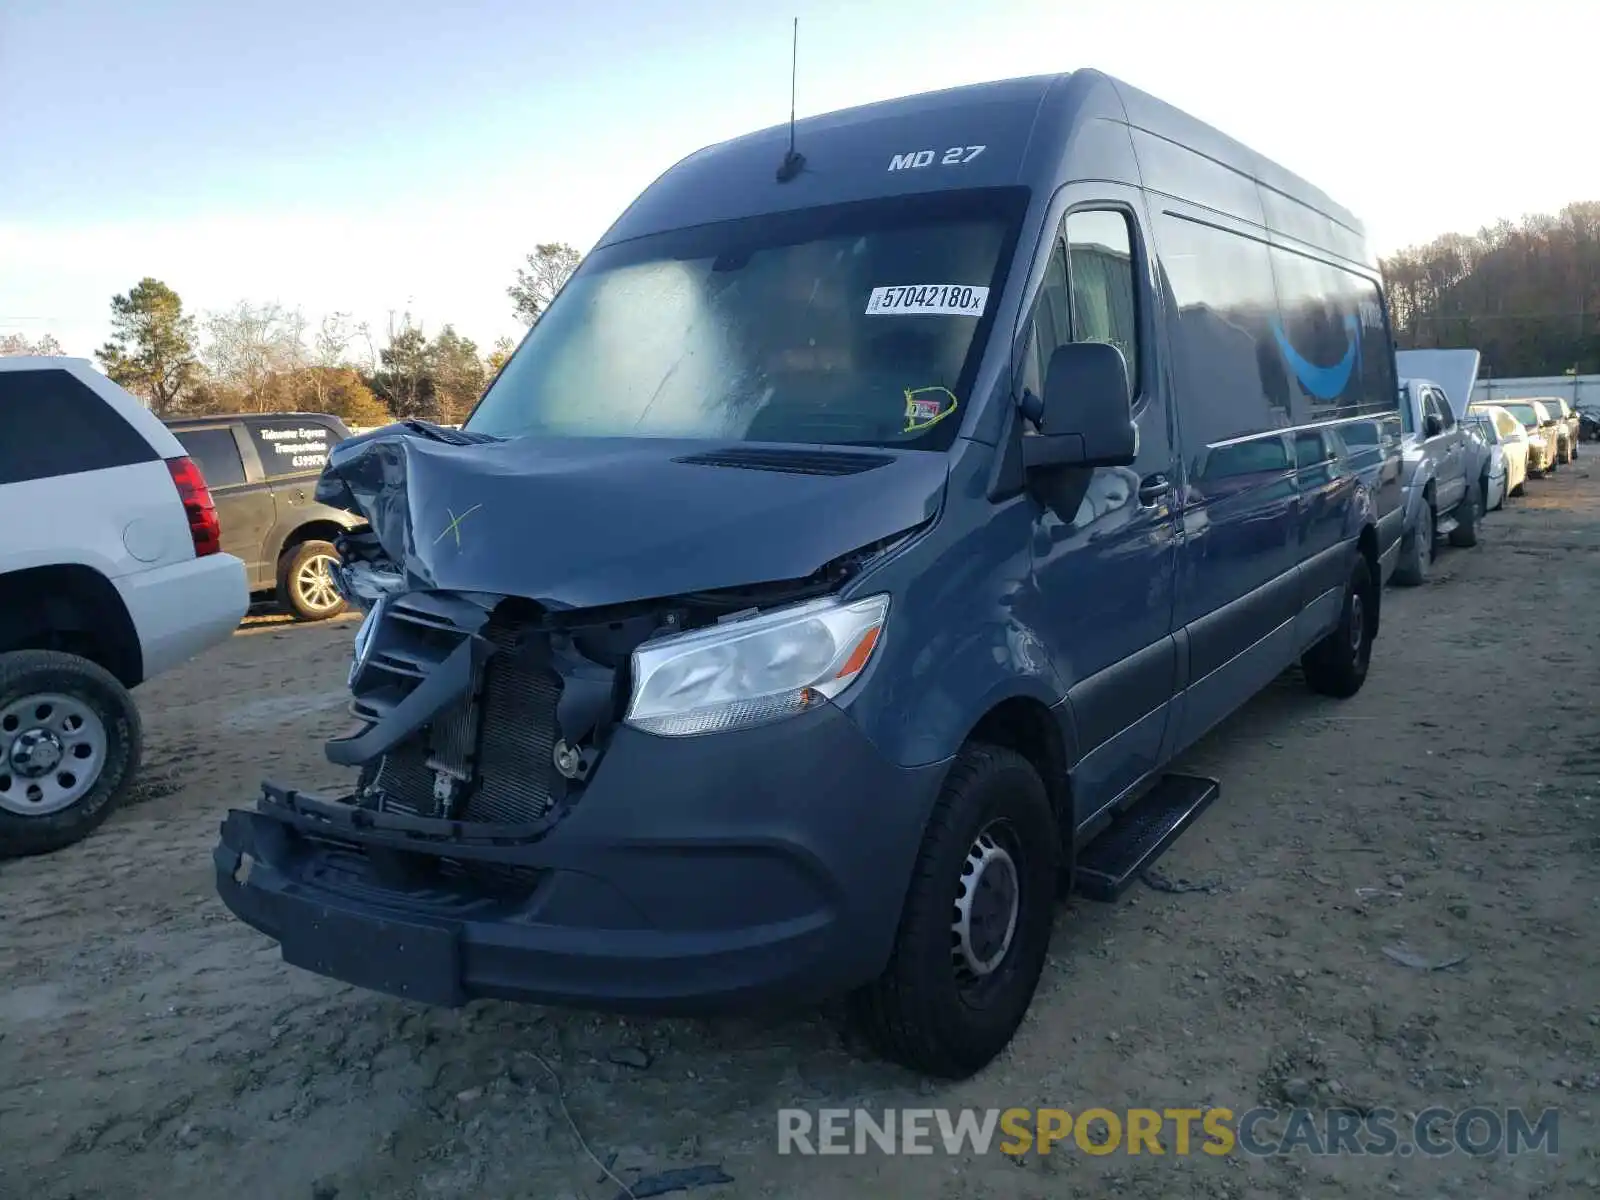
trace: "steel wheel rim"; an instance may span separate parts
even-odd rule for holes
[[[98,783],[107,759],[109,739],[104,721],[84,701],[61,693],[43,693],[16,699],[0,711],[0,809],[26,817],[41,817],[61,812],[80,801]]]
[[[979,831],[962,865],[956,889],[951,928],[951,956],[958,983],[964,990],[980,989],[994,980],[1005,964],[1014,945],[1022,908],[1022,876],[1009,832],[1002,821],[992,821]]]
[[[1359,657],[1364,642],[1365,628],[1364,602],[1361,594],[1358,590],[1352,592],[1349,625],[1349,632],[1351,649]]]
[[[294,581],[295,592],[304,607],[313,612],[326,612],[337,608],[342,600],[335,586],[329,569],[335,561],[331,554],[315,554],[303,561],[296,570]]]

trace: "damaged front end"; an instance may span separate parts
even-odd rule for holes
[[[830,699],[828,686],[809,679],[790,689],[744,701],[745,712],[699,711],[700,728],[672,728],[662,713],[641,710],[637,674],[640,660],[648,671],[654,649],[694,642],[681,636],[716,628],[758,631],[768,613],[807,615],[844,639],[818,653],[823,666],[857,673],[881,627],[886,603],[838,604],[828,600],[868,563],[903,538],[874,543],[833,561],[808,578],[586,610],[551,610],[524,598],[432,590],[400,591],[402,576],[367,531],[346,538],[335,580],[348,601],[369,611],[355,639],[349,682],[358,730],[326,745],[330,762],[363,768],[353,803],[358,809],[437,821],[442,836],[471,836],[471,826],[493,826],[497,838],[536,838],[577,801],[618,726],[630,716],[647,732],[704,732],[772,719]],[[697,709],[675,714],[677,726],[696,721]]]
[[[360,770],[353,792],[325,796],[265,783],[254,807],[229,811],[213,856],[219,897],[237,917],[280,942],[285,962],[364,987],[437,1004],[491,997],[651,1011],[708,1011],[766,996],[792,999],[858,985],[882,968],[941,766],[902,767],[882,754],[838,699],[869,669],[889,617],[890,596],[862,586],[865,574],[927,529],[943,496],[941,456],[648,444],[518,445],[413,423],[340,445],[317,491],[369,522],[339,539],[335,585],[364,616],[348,673],[356,728],[326,744],[330,761]],[[864,825],[859,814],[881,800],[886,806]]]

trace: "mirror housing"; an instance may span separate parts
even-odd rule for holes
[[[1425,416],[1424,425],[1425,436],[1430,437],[1437,436],[1444,431],[1442,421],[1436,414],[1430,413]]]
[[[1107,342],[1075,342],[1058,346],[1050,357],[1041,398],[1025,392],[1022,413],[1040,427],[1038,435],[1022,437],[1024,468],[1126,466],[1136,461],[1137,435],[1133,417],[1128,368],[1121,350]]]

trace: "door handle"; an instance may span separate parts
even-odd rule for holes
[[[1138,500],[1142,507],[1153,507],[1172,491],[1172,484],[1164,474],[1155,474],[1146,477],[1141,481],[1138,492]]]

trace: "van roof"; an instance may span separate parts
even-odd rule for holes
[[[638,197],[599,241],[602,246],[676,228],[813,206],[961,188],[1022,185],[1049,195],[1063,182],[1063,150],[1073,147],[1073,175],[1121,180],[1188,199],[1366,263],[1363,227],[1356,217],[1305,181],[1194,117],[1099,71],[1084,69],[937,90],[813,116],[795,123],[795,148],[807,159],[803,171],[786,183],[775,177],[789,145],[789,125],[778,124],[701,149],[672,166]],[[1187,148],[1193,154],[1173,156],[1172,146]],[[1241,188],[1242,176],[1261,185]]]

